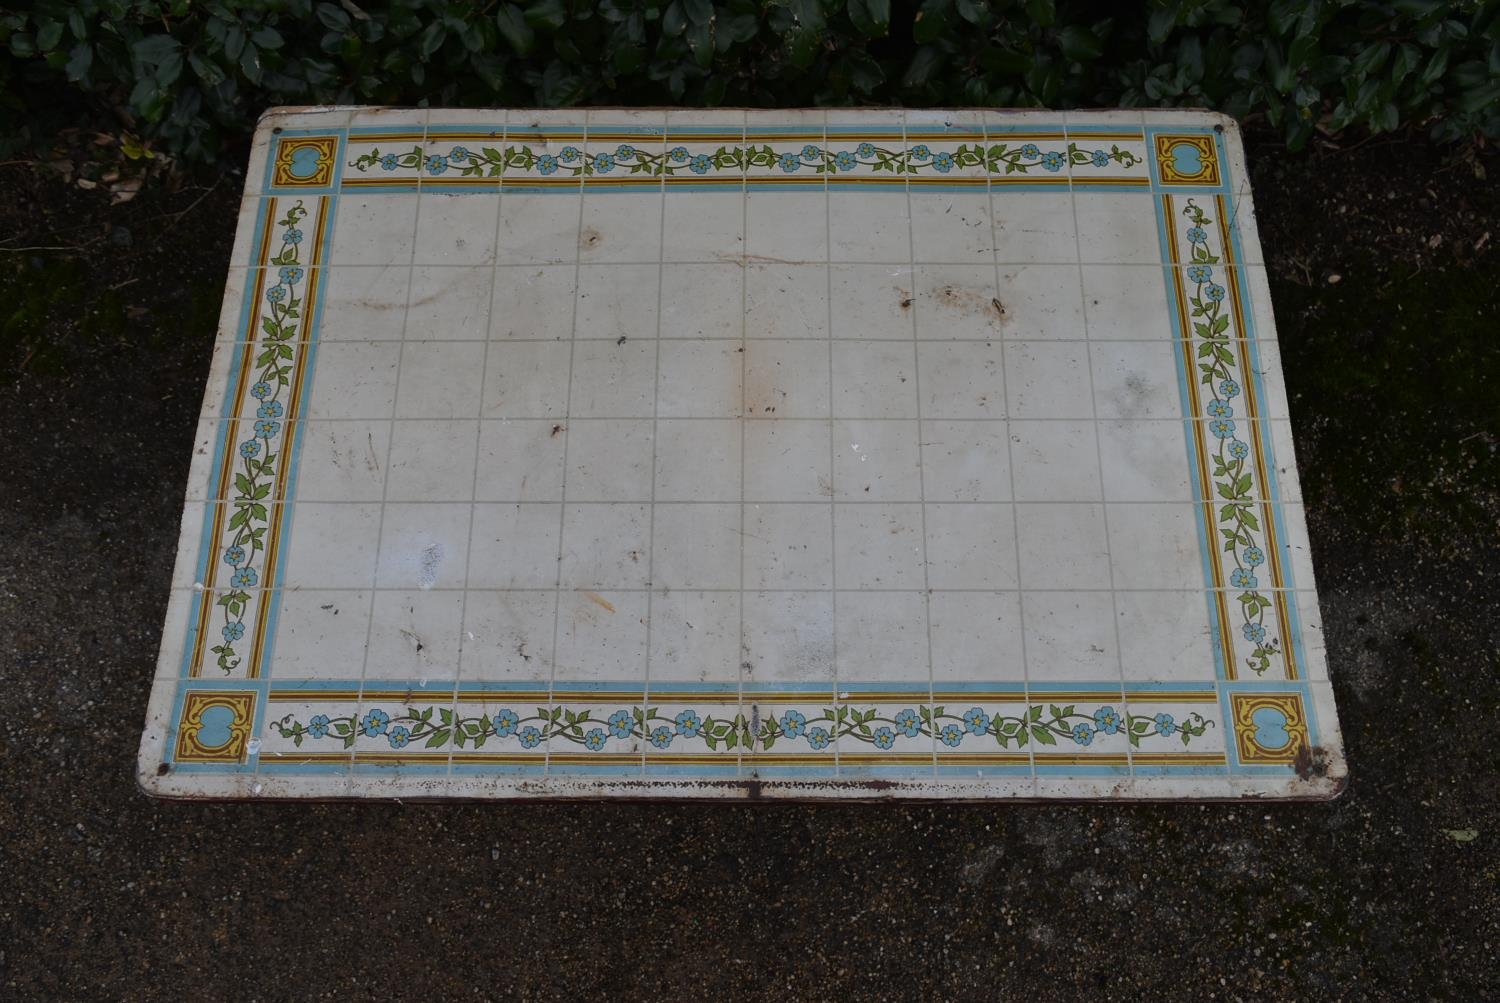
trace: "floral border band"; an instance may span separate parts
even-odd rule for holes
[[[384,738],[392,750],[482,747],[489,742],[506,743],[528,751],[559,740],[582,751],[604,752],[612,739],[645,742],[662,751],[686,745],[712,752],[730,752],[738,748],[769,752],[780,744],[799,743],[820,752],[842,737],[884,752],[894,749],[899,739],[932,739],[949,749],[986,741],[999,749],[1065,745],[1084,750],[1098,737],[1124,735],[1134,748],[1147,738],[1176,738],[1185,748],[1216,725],[1195,710],[1180,717],[1164,710],[1146,716],[1123,713],[1110,704],[1081,710],[1075,704],[1026,705],[1018,715],[989,712],[978,704],[958,714],[943,706],[913,705],[885,714],[882,708],[844,704],[814,712],[790,708],[761,717],[739,713],[717,716],[690,707],[666,715],[658,705],[627,705],[604,712],[560,706],[537,706],[533,712],[518,712],[510,706],[465,717],[442,705],[396,707],[395,712],[374,705],[363,713],[284,715],[267,726],[299,749],[306,742],[352,747],[359,737]]]
[[[1029,175],[1033,173],[1060,175],[1064,168],[1132,168],[1143,162],[1139,156],[1116,143],[1089,149],[1072,142],[1046,150],[1036,143],[964,143],[948,149],[920,142],[897,150],[865,140],[836,148],[809,142],[798,148],[778,150],[769,144],[727,145],[696,149],[681,143],[655,151],[624,141],[604,150],[570,143],[542,153],[528,145],[470,147],[462,144],[436,149],[416,143],[408,150],[372,147],[347,163],[363,175],[380,171],[400,178],[416,171],[428,179],[568,179],[632,177],[642,180],[665,178],[693,179],[767,172],[835,178],[862,175],[886,176],[894,179],[923,175],[963,177],[971,169],[987,176]]]

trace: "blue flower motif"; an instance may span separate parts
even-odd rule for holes
[[[1231,584],[1235,587],[1245,589],[1256,589],[1258,586],[1258,581],[1255,575],[1250,571],[1243,569],[1237,568],[1231,572],[1230,577]]]
[[[1021,157],[1026,158],[1035,158],[1040,156],[1041,152],[1038,146],[1031,143],[1029,143],[1022,146],[1019,152]]]
[[[519,724],[519,717],[515,711],[507,708],[499,711],[492,717],[491,724],[495,733],[498,738],[505,738],[514,734]]]
[[[272,400],[264,403],[259,406],[257,410],[257,417],[263,419],[269,419],[280,418],[284,411],[282,404],[278,401]]]
[[[686,162],[689,158],[689,152],[686,147],[679,146],[673,148],[668,155],[673,162],[680,163]]]
[[[380,157],[379,163],[382,169],[386,171],[393,171],[397,169],[398,165],[398,159],[396,155],[388,153]]]
[[[471,158],[471,153],[466,147],[460,146],[456,146],[450,152],[448,156],[449,161],[456,165]]]
[[[281,285],[276,285],[266,292],[266,296],[267,300],[273,303],[279,303],[285,299],[286,295],[286,291]]]
[[[1201,243],[1206,242],[1207,238],[1206,231],[1201,227],[1195,226],[1188,229],[1185,234],[1188,240],[1193,243]]]
[[[895,740],[895,734],[889,727],[881,726],[875,729],[873,735],[873,744],[878,748],[884,750],[888,750],[893,747]]]
[[[448,169],[448,162],[442,155],[433,155],[427,158],[425,166],[430,174],[435,175],[439,175]]]
[[[294,285],[302,279],[304,273],[302,268],[294,266],[282,266],[279,271],[279,277],[281,282],[289,285]]]
[[[693,157],[690,165],[690,169],[693,173],[701,175],[706,174],[712,166],[712,162],[709,156],[705,154],[698,154]]]
[[[846,171],[850,171],[856,168],[858,162],[853,154],[847,151],[843,151],[836,154],[835,159],[835,165],[837,170]]]
[[[919,716],[914,709],[908,708],[896,713],[893,722],[896,730],[904,736],[910,738],[920,735],[921,724]]]
[[[588,731],[585,736],[584,741],[585,746],[591,751],[599,752],[604,748],[606,741],[605,731],[595,728]]]
[[[674,735],[673,731],[669,728],[665,726],[659,726],[652,731],[650,735],[650,740],[653,745],[660,749],[665,749],[669,747],[673,741]]]
[[[282,238],[285,243],[296,245],[300,244],[303,239],[303,234],[301,230],[296,228],[290,228],[285,231]]]
[[[307,734],[314,739],[322,739],[328,735],[330,728],[330,720],[328,716],[323,714],[318,714],[309,719],[307,727]]]
[[[801,157],[808,160],[813,160],[818,158],[821,154],[821,150],[815,145],[809,144],[804,146],[801,152]]]
[[[789,153],[785,153],[779,159],[779,163],[783,171],[787,173],[791,173],[796,171],[800,165],[800,161],[795,154]]]
[[[684,710],[675,716],[676,732],[687,738],[696,737],[702,727],[702,720],[693,710]]]
[[[942,728],[940,735],[942,742],[949,747],[955,747],[959,746],[963,738],[964,732],[957,724],[950,723]]]
[[[257,584],[258,578],[257,572],[251,567],[244,567],[237,570],[231,578],[231,583],[233,587],[242,589],[254,587]]]
[[[970,733],[976,735],[982,735],[988,731],[990,724],[990,718],[980,707],[974,707],[964,714],[965,725]]]
[[[876,156],[876,150],[872,143],[867,142],[859,144],[856,149],[857,157],[870,158]]]
[[[929,148],[926,144],[919,144],[911,148],[910,153],[912,159],[919,162],[925,161],[931,157],[931,152]]]
[[[821,750],[827,747],[830,743],[831,737],[828,731],[824,728],[816,725],[807,732],[807,740],[810,746],[816,750]]]
[[[1172,714],[1165,713],[1160,713],[1155,716],[1154,721],[1158,734],[1164,737],[1169,737],[1178,729]]]
[[[1216,284],[1209,284],[1206,290],[1206,295],[1209,300],[1214,302],[1218,302],[1223,300],[1226,294],[1226,290],[1223,286]]]
[[[1206,265],[1191,265],[1187,270],[1187,276],[1190,281],[1200,284],[1209,281],[1212,276],[1212,269]]]
[[[631,146],[627,144],[620,144],[615,151],[615,157],[620,161],[625,161],[634,158],[636,154],[636,150]]]
[[[1099,168],[1107,167],[1110,161],[1110,156],[1106,151],[1100,150],[1095,150],[1092,155],[1092,165]]]
[[[1112,735],[1117,733],[1121,724],[1121,718],[1111,705],[1097,709],[1094,715],[1094,725],[1102,733]]]
[[[632,736],[634,729],[634,720],[629,710],[619,710],[610,716],[608,723],[611,734],[615,737],[623,739]]]
[[[941,152],[933,159],[933,165],[934,169],[941,173],[949,173],[955,165],[955,161],[953,155],[947,152]]]
[[[257,399],[263,399],[272,396],[273,390],[269,383],[262,381],[253,385],[250,391],[251,395]]]
[[[269,439],[275,436],[279,431],[280,423],[276,421],[266,420],[259,420],[254,423],[254,430],[257,436],[263,439]]]
[[[789,738],[797,738],[803,733],[806,721],[805,717],[802,713],[795,710],[788,710],[783,715],[780,722],[780,728],[783,735]]]
[[[1219,439],[1227,439],[1233,437],[1235,432],[1235,425],[1233,421],[1226,419],[1217,419],[1209,423],[1209,429],[1214,436]]]
[[[240,564],[245,560],[246,554],[245,548],[237,546],[231,546],[225,550],[223,557],[224,562],[232,566],[236,566]]]
[[[1072,729],[1072,737],[1075,743],[1085,746],[1091,745],[1095,734],[1094,729],[1088,722],[1081,722]]]
[[[1251,546],[1245,550],[1242,556],[1244,562],[1252,568],[1261,565],[1265,560],[1265,556],[1263,551],[1259,547]]]
[[[594,156],[593,167],[595,172],[601,174],[606,174],[613,170],[615,163],[614,159],[610,154],[604,153]]]
[[[1210,402],[1207,406],[1206,411],[1209,416],[1219,418],[1228,418],[1233,416],[1233,411],[1231,407],[1222,401],[1217,399]]]
[[[390,721],[390,715],[377,707],[369,711],[361,723],[361,728],[365,735],[377,736],[385,733]]]
[[[397,726],[390,730],[387,736],[390,746],[395,749],[401,749],[410,743],[410,732],[405,726]]]
[[[559,154],[559,159],[565,163],[572,163],[576,161],[580,158],[580,152],[576,147],[568,146],[562,149]]]
[[[1245,623],[1242,630],[1245,639],[1256,644],[1260,644],[1266,639],[1267,633],[1265,627],[1257,623]]]
[[[548,176],[556,172],[559,166],[556,158],[550,155],[541,155],[537,161],[537,165],[538,171],[544,176]]]
[[[222,635],[227,643],[232,643],[238,641],[244,636],[245,628],[243,623],[237,621],[226,624],[221,631]]]
[[[259,453],[261,446],[257,440],[251,439],[240,443],[239,452],[242,457],[249,459],[256,457]]]
[[[539,745],[543,737],[541,732],[534,726],[528,725],[519,732],[519,739],[522,746],[528,749],[534,748]]]
[[[1222,397],[1226,399],[1231,399],[1239,394],[1240,390],[1239,386],[1233,379],[1223,379],[1219,386],[1219,392]]]
[[[1046,170],[1053,172],[1058,172],[1064,163],[1063,153],[1055,151],[1051,151],[1043,155],[1041,163]]]
[[[1230,443],[1228,447],[1229,454],[1235,459],[1242,460],[1248,457],[1249,449],[1248,445],[1244,442],[1234,438]]]

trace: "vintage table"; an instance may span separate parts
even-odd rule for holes
[[[1346,771],[1330,685],[1274,328],[1240,140],[1233,121],[1207,113],[918,111],[437,111],[334,108],[273,110],[257,132],[186,498],[178,557],[138,770],[145,791],[171,797],[1328,798],[1341,791]]]

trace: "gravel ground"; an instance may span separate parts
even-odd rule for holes
[[[1086,994],[1195,1000],[1492,998],[1500,939],[1500,782],[1489,731],[1500,715],[1496,439],[1500,400],[1494,334],[1500,198],[1475,170],[1500,171],[1493,153],[1458,160],[1415,139],[1294,157],[1266,150],[1253,158],[1352,783],[1340,801],[1317,805],[1010,806],[193,804],[154,802],[137,793],[132,774],[166,598],[193,427],[207,366],[238,181],[203,192],[148,192],[117,210],[24,167],[0,170],[1,248],[101,234],[75,253],[0,254],[7,356],[0,405],[0,869],[0,998],[7,1000],[316,1000],[349,998],[542,999],[576,995],[890,999],[1063,999]],[[72,289],[31,310],[37,282]]]

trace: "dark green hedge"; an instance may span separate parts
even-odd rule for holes
[[[470,3],[447,0],[246,0],[238,3],[177,0],[34,0],[28,12],[0,9],[0,85],[11,135],[47,136],[50,109],[123,110],[129,126],[189,159],[210,157],[245,133],[262,107],[274,104],[349,103],[472,106],[602,104],[774,105],[863,104],[1029,106],[1195,105],[1266,118],[1298,146],[1318,129],[1386,131],[1408,122],[1429,126],[1443,139],[1500,132],[1500,0],[1329,0],[1108,2],[1072,0],[925,0],[919,4],[869,0],[500,0]]]

